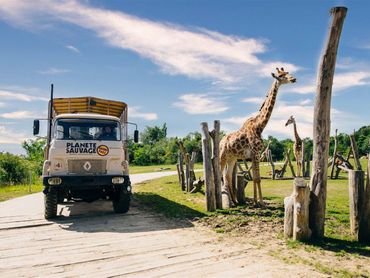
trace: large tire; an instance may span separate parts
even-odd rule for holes
[[[125,190],[120,189],[117,197],[112,201],[113,205],[113,209],[115,213],[124,213],[128,212],[130,204],[131,194],[128,192],[123,191]]]
[[[58,195],[58,191],[55,189],[51,187],[48,191],[44,196],[44,215],[45,219],[51,219],[56,217],[57,215],[57,211]]]

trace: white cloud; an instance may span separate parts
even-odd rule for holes
[[[158,115],[155,113],[148,113],[140,112],[140,107],[129,107],[129,117],[132,118],[139,118],[150,121],[159,119],[158,118]]]
[[[67,69],[63,69],[51,67],[51,68],[44,70],[42,70],[38,71],[38,73],[47,75],[51,75],[62,74],[70,72],[71,71]]]
[[[335,75],[334,78],[333,92],[341,91],[350,88],[358,86],[361,86],[370,85],[370,71],[364,72],[366,71],[357,71],[359,72],[354,72],[340,73]]]
[[[65,47],[70,50],[76,53],[80,53],[80,50],[79,49],[72,45],[66,45]]]
[[[285,92],[290,92],[300,94],[311,94],[315,92],[316,90],[316,85],[314,80],[311,84],[299,86],[296,86],[286,89]]]
[[[0,90],[0,100],[16,100],[29,102],[32,101],[37,101],[39,100],[44,101],[48,101],[48,99],[43,97],[35,96],[28,95],[23,93],[18,93],[4,90]]]
[[[370,70],[365,71],[350,71],[337,73],[334,75],[333,86],[332,90],[334,94],[341,91],[351,88],[361,86],[370,86]],[[302,94],[310,94],[316,92],[317,81],[312,79],[310,81],[306,81],[306,85],[291,87],[284,91],[288,92]]]
[[[203,94],[186,94],[179,97],[179,101],[172,104],[176,107],[183,109],[186,113],[191,114],[217,114],[225,111],[229,109],[226,105],[221,98],[217,98],[209,95]]]
[[[298,70],[297,66],[284,62],[276,61],[263,61],[256,56],[267,51],[267,41],[262,39],[249,38],[227,35],[201,28],[188,28],[183,26],[144,19],[124,13],[91,6],[87,1],[80,2],[74,1],[56,1],[41,0],[37,1],[24,1],[20,4],[9,1],[4,1],[0,7],[0,17],[13,24],[27,28],[35,28],[35,25],[46,25],[59,21],[71,23],[94,32],[107,43],[115,47],[132,51],[154,62],[167,74],[179,74],[199,79],[210,79],[222,82],[222,84],[228,84],[248,79],[253,80],[257,77],[266,76],[266,71],[269,72],[277,66],[286,66],[290,71]]]
[[[303,106],[308,105],[312,103],[312,100],[307,98],[307,99],[302,100],[298,103]]]
[[[24,141],[27,137],[25,133],[13,130],[14,129],[8,129],[7,127],[0,125],[0,143],[3,144],[18,144]]]
[[[0,114],[1,119],[2,118],[11,119],[18,119],[35,118],[39,118],[43,117],[41,115],[31,111],[17,111],[13,112],[5,113]]]
[[[248,97],[250,98],[245,98],[241,100],[242,102],[249,103],[262,104],[264,102],[265,98],[257,97]]]
[[[293,139],[294,135],[292,126],[285,127],[285,123],[292,114],[296,118],[298,134],[302,138],[308,137],[312,138],[313,130],[313,117],[314,105],[304,105],[281,101],[275,105],[273,112],[269,121],[263,132],[263,137],[267,137],[269,135],[275,136],[281,138],[289,138]],[[331,112],[332,132],[335,128],[339,128],[343,132],[349,132],[352,124],[353,127],[353,121],[356,120],[356,116],[339,110],[332,107]],[[224,119],[221,120],[222,129],[228,132],[234,131],[241,127],[244,122],[251,117],[256,116],[258,112],[253,113],[245,116],[236,116]]]

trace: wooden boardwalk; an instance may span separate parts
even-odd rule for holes
[[[129,213],[120,215],[112,213],[111,203],[102,201],[98,202],[59,206],[59,211],[62,215],[55,221],[45,221],[42,216],[42,210],[29,209],[30,213],[26,215],[27,199],[42,203],[42,194],[36,194],[2,203],[0,207],[0,277],[290,277],[316,277],[320,275],[303,266],[285,264],[272,258],[252,245],[243,245],[219,239],[214,233],[186,222],[171,221],[153,213],[139,209],[135,201]],[[11,208],[19,208],[26,207],[18,213]]]

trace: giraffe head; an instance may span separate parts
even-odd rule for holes
[[[296,82],[296,78],[289,74],[290,73],[283,70],[285,69],[281,68],[276,68],[277,72],[275,75],[275,73],[271,73],[273,78],[275,78],[281,84],[295,83]]]
[[[292,116],[290,116],[290,117],[286,123],[285,126],[287,126],[295,122],[295,118]]]

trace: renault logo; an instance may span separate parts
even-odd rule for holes
[[[90,162],[88,161],[86,161],[83,166],[83,168],[87,171],[89,171],[91,168],[92,167]]]

